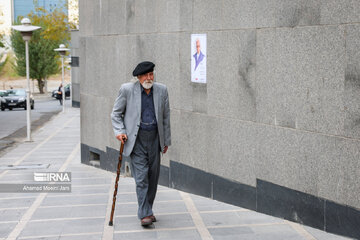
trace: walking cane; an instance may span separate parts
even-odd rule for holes
[[[109,226],[113,226],[113,218],[115,207],[117,191],[118,187],[118,183],[120,174],[120,170],[122,161],[122,156],[124,145],[125,144],[121,143],[120,152],[118,160],[117,171],[117,175],[115,183],[115,187],[113,197],[113,201],[111,213],[109,224]]]

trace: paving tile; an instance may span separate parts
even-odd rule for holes
[[[31,221],[27,224],[25,228],[21,233],[20,237],[41,236],[52,235],[56,235],[60,236],[62,234],[74,234],[94,232],[102,232],[105,219],[103,217],[98,219],[83,219],[73,220],[51,221]]]
[[[114,217],[113,223],[114,225],[114,231],[141,231],[144,229],[140,226],[140,222],[136,215],[132,217]]]
[[[200,240],[202,239],[200,235],[196,229],[191,229],[187,230],[181,230],[165,231],[161,231],[157,232],[157,239],[161,239],[166,240],[164,239],[179,240],[189,239],[194,240]]]
[[[0,210],[0,222],[3,221],[16,221],[21,218],[24,213],[25,213],[27,209],[3,209],[5,210]]]
[[[102,203],[107,203],[108,201],[108,196],[109,195],[105,194],[103,195],[83,196],[68,196],[70,195],[62,196],[50,197],[49,195],[44,199],[41,205],[42,206],[47,206],[68,205],[72,205],[70,204],[76,205],[81,204]]]
[[[329,233],[322,231],[318,229],[312,228],[307,226],[303,226],[306,231],[308,232],[318,240],[349,240],[352,238],[348,238],[344,237]]]
[[[128,202],[137,202],[137,198],[135,193],[121,193],[117,195],[117,202],[125,203]]]
[[[254,224],[275,223],[284,221],[280,219],[255,212],[248,211],[246,212],[227,212],[205,213],[200,213],[201,216],[206,226],[216,226],[244,224]]]
[[[192,230],[193,229],[187,230],[183,230],[161,231],[156,231],[156,228],[152,230],[145,230],[141,232],[131,233],[120,233],[114,234],[114,240],[120,240],[124,239],[128,240],[149,239],[153,239],[160,240],[158,239],[167,240],[183,240],[187,239],[194,240],[201,240],[201,238],[199,234],[196,229]]]
[[[192,195],[190,195],[198,211],[210,211],[229,210],[238,210],[242,208],[239,208],[239,207],[224,203],[218,201],[203,197],[194,195],[190,194]]]
[[[212,236],[216,239],[217,238],[221,238],[223,237],[235,239],[237,238],[241,238],[242,235],[247,234],[254,234],[254,232],[248,227],[229,227],[227,228],[212,228],[208,229],[208,230]]]
[[[155,228],[176,228],[189,227],[193,227],[195,226],[189,213],[184,213],[186,214],[181,214],[171,215],[173,214],[165,215],[158,215],[157,217],[157,221],[155,224],[154,222]]]
[[[34,178],[34,173],[33,175],[34,170],[31,171],[33,172],[20,173],[20,172],[16,174],[6,174],[0,178],[0,181],[1,183],[6,182],[10,183],[9,182],[13,183],[13,181],[24,181],[22,182],[27,183],[27,181],[32,181]],[[40,173],[40,170],[39,171]]]
[[[43,221],[41,222],[30,222],[28,223],[20,234],[20,237],[41,236],[52,235],[56,235],[60,236],[60,235],[63,230],[65,223],[64,221]]]
[[[161,201],[182,200],[182,198],[179,192],[175,190],[168,189],[166,190],[161,190],[157,192],[156,197],[156,201]]]
[[[31,206],[35,199],[35,197],[31,198],[25,198],[17,199],[19,198],[7,199],[0,199],[0,204],[1,208],[5,208],[22,207],[27,207]]]
[[[247,240],[308,240],[301,236],[293,230],[292,230],[290,226],[286,225],[282,225],[281,227],[273,228],[273,226],[265,226],[257,227],[258,229],[261,228],[261,230],[257,231],[250,227],[245,228],[241,227],[231,228],[214,228],[209,230],[214,240],[232,240],[236,239]]]
[[[75,195],[86,194],[106,194],[108,193],[110,189],[106,187],[102,186],[96,186],[94,187],[83,187],[85,188],[79,187],[72,187],[71,192],[71,194],[75,196]],[[64,193],[52,193],[51,196],[60,196],[64,195]]]
[[[47,237],[43,236],[45,237],[37,237],[36,240],[59,240],[60,238],[59,236],[53,237]],[[30,239],[27,237],[26,237],[17,238],[20,240],[22,239],[26,240],[24,239]],[[30,238],[31,240],[34,238]]]
[[[137,208],[138,210],[137,202],[132,203],[120,204],[118,201],[115,207],[115,216],[119,216],[119,217],[123,216],[132,215],[136,216],[137,214]]]
[[[41,193],[0,193],[0,201],[1,199],[14,198],[35,198]],[[0,208],[4,208],[1,206],[0,204]]]
[[[173,202],[163,202],[155,201],[153,209],[154,214],[157,215],[162,214],[162,215],[166,214],[177,213],[186,213],[187,209],[184,203],[179,201]],[[115,210],[115,215],[117,216],[132,215],[136,215],[138,209],[137,202],[128,203],[124,204],[120,204],[120,200],[116,205]]]
[[[173,229],[187,227],[194,227],[194,224],[191,218],[190,214],[178,214],[174,215],[165,215],[157,216],[158,221],[151,226],[151,228],[157,228],[161,229],[165,228],[169,228]],[[143,230],[142,226],[140,225],[140,221],[136,216],[132,217],[116,217],[114,223],[114,230],[117,231],[130,231],[128,230],[136,231]]]
[[[122,239],[131,240],[137,240],[141,239],[152,240],[157,240],[157,232],[149,230],[149,231],[140,232],[132,233],[114,233],[113,238],[115,240],[124,240]]]
[[[46,169],[40,168],[36,169],[34,168],[32,169],[20,169],[8,170],[7,174],[5,175],[9,174],[13,174],[19,176],[22,174],[30,175],[33,174],[34,171],[43,171]],[[36,162],[30,162],[33,164],[40,164],[42,163]],[[21,164],[28,164],[23,162],[22,162]]]
[[[153,210],[155,214],[160,213],[173,213],[186,212],[188,211],[186,206],[184,202],[183,201],[169,202],[157,202],[155,199]]]
[[[79,220],[65,221],[64,227],[62,231],[63,234],[80,233],[98,232],[102,232],[105,220],[105,216],[104,218],[94,219],[83,219]]]
[[[258,226],[253,226],[251,227],[252,231],[256,234],[247,235],[244,235],[244,239],[267,240],[307,240],[307,238],[297,233],[291,226],[285,224],[284,225],[280,225]]]
[[[4,238],[8,236],[15,227],[18,224],[16,223],[0,223],[0,238]]]
[[[102,238],[102,234],[91,234],[93,235],[88,235],[72,236],[60,236],[59,240],[85,240],[83,239],[90,240],[101,240]]]
[[[134,194],[135,194],[135,185],[133,184],[118,184],[118,193],[123,193],[130,192]],[[112,182],[110,188],[113,193],[114,190],[114,182]]]
[[[105,205],[96,205],[94,206],[85,206],[67,207],[45,208],[39,208],[37,209],[32,217],[33,220],[40,219],[44,219],[65,218],[90,217],[105,216],[106,214],[106,210],[107,206]]]
[[[111,178],[95,178],[93,179],[72,179],[71,183],[74,185],[94,185],[103,184],[107,184],[112,187],[113,183]]]
[[[84,171],[78,171],[68,170],[68,169],[65,171],[69,171],[71,172],[73,177],[80,178],[85,178],[98,177],[102,177],[103,175],[104,174],[94,171],[96,172],[94,172],[84,169]]]

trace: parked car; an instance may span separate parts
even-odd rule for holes
[[[14,108],[24,108],[25,110],[27,109],[26,100],[27,96],[26,91],[25,89],[10,89],[12,90],[7,90],[7,96],[5,96],[2,98],[6,101],[2,101],[1,104],[1,111],[4,111],[7,107],[10,111],[11,110]],[[34,99],[32,95],[30,95],[30,103],[31,109],[34,109]]]
[[[8,95],[7,91],[5,90],[0,90],[0,97],[3,97]]]
[[[70,84],[67,84],[65,87],[65,97],[70,97]],[[52,92],[52,97],[58,99],[58,89],[54,90]]]
[[[3,98],[8,95],[6,90],[0,90],[0,104],[4,102],[5,104],[6,102],[7,101]]]

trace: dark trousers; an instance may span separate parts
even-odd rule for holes
[[[131,158],[131,163],[132,173],[136,183],[136,189],[138,204],[138,215],[139,219],[141,219],[148,216],[153,215],[152,208],[153,204],[156,194],[160,170],[160,146],[158,134],[157,130],[151,131],[139,130],[135,144],[132,152],[130,156]]]

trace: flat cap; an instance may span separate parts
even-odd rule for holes
[[[153,72],[155,65],[154,63],[148,61],[144,61],[144,62],[139,63],[136,67],[133,72],[133,76],[136,76],[151,72]]]

